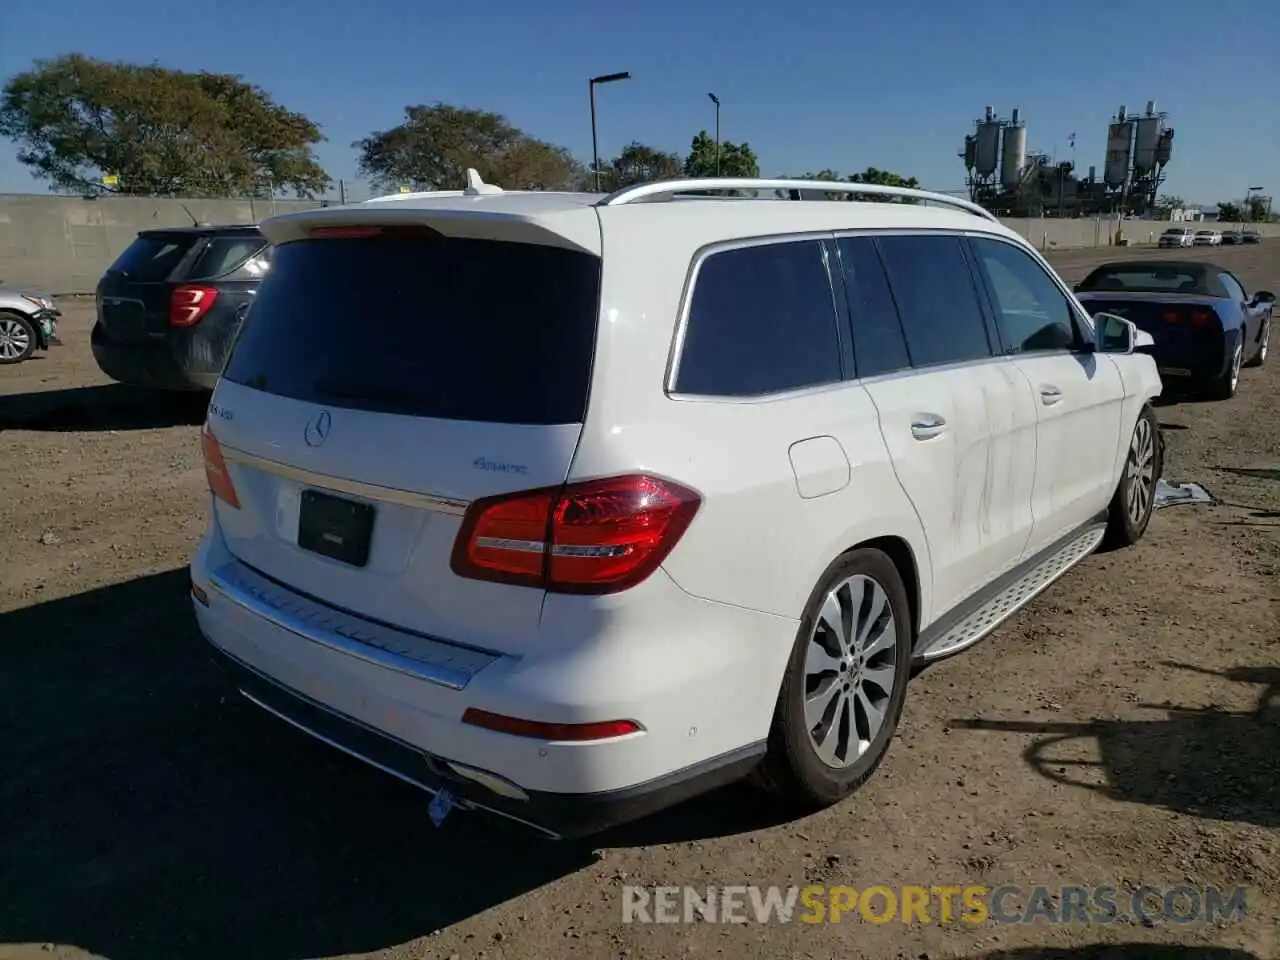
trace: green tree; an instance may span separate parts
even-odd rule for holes
[[[1187,205],[1185,201],[1182,197],[1177,195],[1163,194],[1156,201],[1155,206],[1157,210],[1168,211],[1179,209],[1184,209]]]
[[[747,178],[759,178],[759,165],[757,157],[747,143],[737,144],[722,140],[719,145],[719,175],[724,177]],[[690,151],[684,163],[684,174],[690,177],[717,177],[717,145],[713,138],[704,129],[693,138]]]
[[[919,188],[919,183],[916,177],[904,177],[898,174],[872,167],[868,167],[860,173],[851,174],[848,178],[849,182],[913,188]]]
[[[1269,205],[1268,198],[1259,196],[1254,196],[1249,198],[1246,209],[1247,219],[1253,222],[1265,222],[1269,217]]]
[[[32,69],[13,76],[0,93],[0,133],[18,144],[17,159],[53,189],[99,188],[104,174],[117,177],[116,193],[152,195],[243,196],[290,188],[298,197],[312,197],[332,182],[315,158],[311,147],[324,140],[317,125],[305,116],[277,105],[266,92],[237,76],[205,72],[191,73],[159,66],[109,62],[74,54],[36,62]]]
[[[1233,202],[1219,202],[1217,205],[1219,213],[1219,220],[1225,222],[1240,222],[1243,218],[1243,211],[1241,205]]]
[[[438,103],[405,107],[405,121],[389,130],[377,131],[352,145],[359,151],[359,171],[382,189],[408,185],[421,189],[459,189],[464,185],[466,169],[474,167],[484,180],[507,189],[565,189],[579,186],[583,179],[583,168],[565,149],[527,135],[496,113]]]
[[[601,181],[603,189],[610,191],[641,183],[678,178],[683,175],[683,163],[677,154],[667,152],[633,141],[623,148],[619,155],[601,167]]]

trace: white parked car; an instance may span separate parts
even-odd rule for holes
[[[213,396],[203,437],[212,516],[190,567],[197,620],[250,699],[299,728],[431,792],[436,822],[454,807],[487,809],[561,837],[597,831],[749,774],[802,810],[838,802],[872,774],[894,736],[912,668],[970,647],[1101,544],[1131,545],[1147,528],[1163,451],[1151,402],[1162,387],[1143,334],[1120,317],[1091,318],[1037,251],[976,205],[933,193],[861,184],[710,180],[651,183],[604,196],[496,190],[473,175],[468,190],[282,215],[261,224],[276,256]],[[816,189],[909,202],[698,200],[687,191]]]
[[[1211,246],[1220,245],[1222,239],[1221,235],[1217,230],[1197,230],[1192,241],[1194,246]]]
[[[1158,239],[1158,248],[1177,248],[1193,246],[1194,234],[1189,228],[1175,228],[1166,229]]]

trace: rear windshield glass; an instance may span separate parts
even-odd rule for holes
[[[155,282],[165,280],[199,237],[194,234],[152,234],[138,237],[114,262],[110,270],[121,274],[130,279],[146,282]]]
[[[223,376],[228,380],[277,395],[327,405],[437,418],[519,424],[579,423],[585,415],[598,311],[600,259],[588,254],[533,244],[450,238],[418,230],[370,237],[295,241],[275,248],[270,270],[243,325]]]
[[[186,274],[185,280],[206,280],[221,277],[237,269],[252,255],[264,246],[266,242],[261,236],[214,237],[198,256]]]
[[[1205,269],[1198,265],[1177,266],[1173,265],[1136,265],[1099,268],[1088,275],[1078,288],[1082,292],[1146,292],[1172,294],[1195,294],[1205,296],[1219,296]]]

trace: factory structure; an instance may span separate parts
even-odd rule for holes
[[[1099,178],[1097,166],[1089,165],[1086,177],[1077,176],[1074,162],[1062,162],[1047,154],[1028,150],[1027,126],[1018,109],[1013,109],[1008,118],[999,117],[992,106],[987,106],[983,117],[975,121],[974,132],[965,137],[962,156],[967,174],[966,183],[972,200],[1001,216],[1016,217],[1056,216],[1075,217],[1112,214],[1151,216],[1171,155],[1174,130],[1167,125],[1167,114],[1157,112],[1155,101],[1149,101],[1142,116],[1131,116],[1122,105],[1108,126],[1106,153]]]

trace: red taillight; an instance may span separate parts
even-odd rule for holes
[[[1213,310],[1205,308],[1169,308],[1162,313],[1162,319],[1166,324],[1177,325],[1188,325],[1198,327],[1208,327],[1214,325],[1217,321],[1217,315]]]
[[[662,563],[688,527],[701,502],[698,494],[670,481],[645,475],[633,475],[584,482],[477,501],[468,509],[453,550],[451,567],[458,576],[530,586],[563,593],[609,593],[626,589],[644,580]]]
[[[463,723],[502,733],[552,741],[592,741],[616,738],[639,732],[643,729],[637,722],[629,720],[616,720],[597,722],[566,724],[562,723],[547,723],[505,716],[474,708],[467,708],[462,717]]]
[[[213,495],[222,500],[231,507],[238,509],[240,506],[237,495],[218,441],[206,423],[202,429],[201,438],[202,451],[208,486]]]
[[[180,285],[172,291],[170,303],[169,324],[173,327],[189,327],[198,322],[208,311],[217,299],[218,290],[213,287],[198,285]]]

